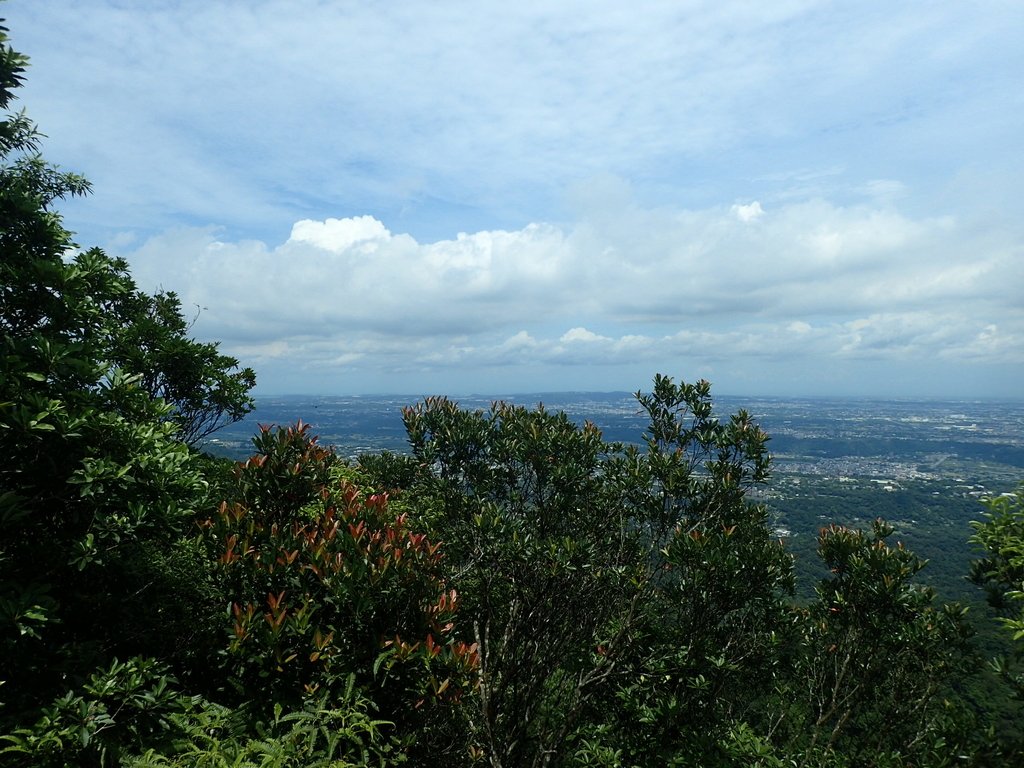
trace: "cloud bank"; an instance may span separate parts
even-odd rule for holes
[[[186,306],[202,307],[196,330],[223,341],[227,350],[268,371],[278,384],[321,391],[340,382],[392,378],[394,391],[428,373],[541,367],[669,370],[743,364],[746,368],[846,364],[873,361],[904,367],[1000,365],[1024,363],[1024,311],[1018,299],[1024,271],[1020,240],[994,241],[990,234],[948,216],[913,219],[892,209],[867,205],[844,207],[820,200],[763,208],[759,202],[701,210],[648,209],[615,201],[615,211],[595,206],[570,227],[535,222],[516,231],[480,231],[433,242],[419,242],[370,216],[297,221],[283,244],[223,240],[213,229],[180,229],[154,237],[128,255],[142,287],[176,289]]]

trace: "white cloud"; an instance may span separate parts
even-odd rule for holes
[[[765,212],[762,208],[759,201],[754,201],[753,203],[742,205],[737,204],[732,206],[731,210],[738,219],[744,223],[755,221],[763,216]]]
[[[185,306],[205,306],[196,328],[207,337],[223,339],[230,352],[269,367],[291,365],[307,372],[462,371],[485,366],[647,366],[653,371],[676,359],[703,365],[743,360],[760,361],[888,360],[901,365],[940,360],[1019,364],[1024,358],[1024,315],[1014,287],[1024,283],[1024,271],[1014,243],[995,244],[986,232],[984,250],[974,239],[979,233],[952,218],[914,219],[890,211],[813,201],[782,206],[753,233],[731,210],[646,210],[630,205],[613,215],[599,207],[567,229],[535,223],[516,231],[483,231],[425,244],[390,230],[372,216],[299,222],[281,245],[219,239],[213,230],[177,230],[150,240],[129,256],[142,286],[149,289],[159,280],[182,296]]]
[[[343,219],[329,218],[323,222],[304,219],[293,225],[289,242],[298,243],[308,243],[325,250],[340,253],[361,244],[370,245],[363,250],[370,253],[377,248],[372,241],[389,241],[391,236],[383,224],[372,217],[364,216]]]
[[[560,337],[560,341],[564,343],[569,343],[578,342],[585,343],[609,341],[608,337],[599,335],[582,327],[576,327],[570,329]]]
[[[503,342],[500,347],[503,351],[519,351],[525,349],[532,349],[537,347],[537,342],[527,331],[520,331]]]

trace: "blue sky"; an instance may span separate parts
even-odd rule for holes
[[[1024,373],[1024,4],[1016,2],[602,2],[326,2],[314,0],[10,1],[1,6],[15,46],[33,59],[20,102],[47,135],[46,158],[90,177],[95,193],[62,209],[81,246],[97,245],[128,259],[142,288],[176,290],[187,308],[201,308],[194,331],[258,370],[261,393],[492,393],[645,388],[655,372],[711,380],[721,394],[1022,397]]]

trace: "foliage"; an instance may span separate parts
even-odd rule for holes
[[[170,631],[187,630],[182,621],[165,622],[168,606],[152,601],[185,587],[180,602],[189,603],[191,585],[172,582],[179,556],[190,562],[194,553],[183,538],[195,514],[205,504],[208,485],[200,460],[181,439],[176,403],[166,403],[144,388],[143,379],[164,363],[156,354],[160,344],[186,343],[172,327],[150,356],[132,362],[120,354],[151,306],[161,306],[169,319],[177,305],[139,293],[123,260],[112,258],[97,249],[79,250],[53,208],[60,200],[88,192],[86,181],[48,164],[39,155],[36,127],[23,114],[6,112],[0,123],[0,457],[0,698],[0,727],[33,721],[60,692],[85,684],[95,670],[122,658],[186,645],[185,637],[169,637]],[[27,59],[9,46],[5,29],[0,29],[0,107],[7,110],[22,79]],[[230,360],[205,358],[206,346],[189,347],[199,368],[226,366]],[[233,407],[249,401],[243,390],[226,394]],[[184,352],[175,365],[186,366]]]
[[[173,678],[167,674],[166,668],[150,659],[134,658],[124,662],[113,660],[109,667],[92,674],[79,691],[67,692],[45,709],[37,722],[0,737],[0,754],[13,766],[118,765],[124,753],[167,737],[172,728],[173,715],[186,711],[195,702],[184,697],[175,690]]]
[[[764,508],[745,499],[746,492],[768,479],[767,437],[744,411],[723,423],[714,415],[708,382],[677,383],[658,375],[651,394],[636,396],[650,419],[646,455],[631,454],[631,461],[641,468],[633,485],[635,523],[642,526],[645,539],[655,546],[646,559],[654,567],[622,665],[615,697],[605,705],[615,713],[616,740],[633,763],[709,760],[712,754],[737,748],[734,735],[747,717],[756,717],[761,694],[770,688],[777,671],[779,640],[785,609],[784,597],[792,590],[791,562],[778,540],[771,537]]]
[[[546,765],[560,761],[593,717],[607,717],[613,691],[619,690],[617,737],[642,754],[656,737],[636,727],[648,707],[647,724],[656,731],[674,731],[693,714],[715,709],[724,689],[720,679],[710,684],[702,674],[737,669],[765,641],[757,629],[777,607],[778,589],[785,589],[789,563],[779,544],[768,539],[763,510],[744,503],[744,489],[766,477],[765,435],[742,412],[723,425],[713,416],[708,384],[680,385],[659,376],[653,394],[639,399],[651,418],[648,453],[605,443],[594,425],[577,426],[564,415],[496,403],[489,412],[464,412],[447,399],[431,399],[404,414],[411,445],[423,473],[414,488],[416,502],[431,510],[429,521],[446,544],[448,571],[460,591],[481,655],[474,727],[492,765]],[[662,707],[674,696],[686,699],[671,715]],[[661,688],[635,681],[668,680]]]
[[[987,509],[985,521],[972,523],[975,532],[971,542],[985,551],[986,557],[973,563],[972,578],[978,583],[987,587],[991,600],[1001,609],[1011,613],[1014,602],[1024,600],[1024,483],[1014,492],[987,499],[984,503]],[[1017,618],[1006,618],[1003,623],[1012,631],[1015,641],[1024,638],[1024,612]]]
[[[1016,656],[1020,657],[1022,645],[1018,642],[1024,639],[1024,607],[1017,607],[1024,598],[1024,483],[1016,491],[985,500],[986,520],[972,523],[975,532],[971,539],[972,543],[983,550],[986,556],[972,564],[971,579],[986,588],[990,601],[1002,615],[1001,621],[1018,643]],[[1020,694],[1024,697],[1024,675],[1011,662],[998,658],[995,662],[997,670],[1010,680]]]
[[[390,511],[387,494],[365,494],[352,482],[357,479],[309,434],[307,424],[283,429],[263,428],[254,441],[258,453],[236,468],[234,494],[220,505],[218,512],[204,524],[206,538],[218,563],[220,589],[229,602],[228,664],[235,687],[245,694],[259,689],[265,707],[280,704],[293,707],[313,693],[330,697],[355,674],[359,684],[373,690],[375,699],[393,720],[408,719],[428,702],[458,701],[476,661],[476,648],[454,638],[459,595],[440,578],[441,547],[413,529],[406,515]]]
[[[624,640],[635,592],[632,581],[642,577],[643,565],[635,549],[637,538],[599,431],[589,424],[579,428],[564,415],[496,403],[489,413],[463,411],[446,399],[437,398],[405,411],[404,416],[414,455],[424,471],[415,488],[416,503],[437,511],[431,519],[438,536],[445,541],[447,573],[463,597],[462,610],[471,619],[462,638],[479,649],[478,687],[469,716],[477,739],[493,765],[525,765],[561,750],[583,703],[607,677],[615,653],[607,653]]]
[[[122,368],[140,374],[139,386],[153,398],[160,398],[172,407],[172,420],[179,429],[179,439],[194,446],[225,425],[241,419],[253,409],[253,402],[248,393],[255,385],[255,374],[251,368],[238,369],[238,360],[220,353],[216,343],[202,343],[188,337],[191,325],[182,316],[180,301],[175,293],[161,291],[151,295],[136,291],[127,300],[123,311],[132,321],[114,327],[111,342],[110,361]]]
[[[950,701],[950,682],[961,678],[974,666],[964,609],[956,604],[933,606],[934,591],[912,581],[926,563],[898,543],[891,547],[886,540],[892,533],[892,527],[877,519],[869,532],[832,525],[821,532],[818,551],[831,575],[818,586],[816,602],[795,611],[800,634],[795,674],[782,698],[797,705],[780,713],[777,727],[788,732],[809,765],[833,765],[841,758],[862,766],[884,754],[917,764],[933,764],[934,755],[965,745],[948,743],[956,734],[964,715]]]
[[[329,699],[323,695],[308,697],[300,709],[286,710],[279,704],[274,706],[272,718],[253,736],[249,735],[240,712],[207,703],[172,717],[177,734],[171,745],[160,751],[151,748],[143,754],[124,761],[130,768],[154,768],[158,766],[180,766],[184,768],[381,768],[404,762],[395,742],[383,734],[392,724],[374,717],[375,705],[355,686],[355,675],[349,675],[345,686]]]
[[[249,724],[250,713],[245,708],[233,710],[180,692],[165,669],[151,660],[136,658],[124,663],[114,661],[111,667],[91,676],[80,691],[67,693],[45,710],[38,723],[0,737],[0,752],[7,766],[116,766],[253,766],[283,768],[383,766],[403,761],[396,742],[384,733],[393,724],[374,717],[375,704],[356,687],[354,674],[330,699],[323,695],[306,697],[299,707],[289,710],[276,703],[268,721]]]

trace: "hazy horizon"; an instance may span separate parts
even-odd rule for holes
[[[584,396],[613,396],[632,397],[638,390],[548,390],[526,391],[459,391],[443,392],[439,391],[409,392],[264,392],[257,389],[254,394],[254,399],[328,399],[332,398],[349,399],[419,399],[432,396],[443,396],[454,400],[460,398],[483,399]],[[1024,403],[1024,396],[1014,395],[985,397],[981,396],[966,397],[946,396],[910,395],[895,396],[863,394],[804,394],[800,395],[744,392],[719,392],[712,386],[712,400],[720,398],[735,400],[744,398],[787,401],[814,400],[943,403],[969,402],[988,403]],[[650,386],[640,390],[644,393],[650,392]]]

